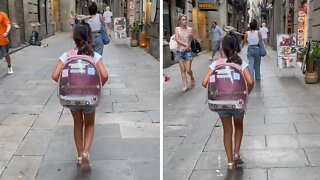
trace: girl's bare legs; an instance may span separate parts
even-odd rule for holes
[[[91,112],[93,113],[84,114],[84,125],[85,123],[84,132],[84,148],[83,152],[85,153],[89,153],[92,142],[92,141],[94,134],[94,124],[95,116],[95,112]]]
[[[195,84],[195,79],[194,78],[192,68],[191,70],[192,61],[186,61],[185,64],[186,71],[187,73],[190,77],[192,84],[193,87]]]
[[[232,138],[233,132],[232,117],[230,116],[228,117],[220,117],[223,126],[224,132],[224,142],[225,150],[227,155],[228,163],[233,163],[232,145]]]
[[[95,112],[91,112],[93,113],[88,113],[84,114],[84,135],[84,147],[81,158],[82,158],[81,168],[82,171],[90,171],[91,169],[91,167],[89,153],[92,142],[92,141],[94,134],[94,126]]]
[[[84,126],[83,120],[83,116],[81,111],[71,111],[74,121],[74,138],[78,155],[78,157],[81,157],[81,153],[82,153],[84,148],[83,141],[83,124]]]
[[[244,163],[242,159],[240,157],[240,150],[243,134],[243,123],[244,115],[242,115],[242,116],[236,119],[234,119],[235,133],[235,141],[234,158],[234,163],[237,164],[242,164]]]
[[[186,91],[187,89],[187,84],[186,69],[184,63],[181,59],[179,62],[180,72],[181,70],[181,76],[183,83],[184,86],[183,91]]]

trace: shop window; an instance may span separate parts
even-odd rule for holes
[[[184,8],[182,7],[176,7],[177,16],[179,17],[181,14],[184,14]]]
[[[163,31],[164,39],[165,39],[169,42],[172,32],[171,34],[171,20],[169,4],[168,2],[163,2]]]

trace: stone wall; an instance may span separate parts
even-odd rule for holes
[[[148,35],[150,39],[149,41],[150,49],[150,54],[156,58],[156,59],[160,60],[160,23],[160,0],[157,0],[157,5],[156,18],[154,22],[150,22],[149,34]]]

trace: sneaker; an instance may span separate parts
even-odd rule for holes
[[[210,61],[214,60],[213,59],[210,55],[209,60]]]
[[[9,75],[13,74],[13,70],[12,67],[8,67],[8,73]]]

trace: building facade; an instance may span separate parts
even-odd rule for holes
[[[163,44],[163,66],[167,67],[174,63],[174,54],[170,52],[168,42],[170,41],[170,37],[174,34],[175,27],[179,26],[178,21],[179,14],[183,14],[187,15],[188,22],[188,26],[192,27],[193,29],[194,36],[201,44],[202,51],[206,52],[211,50],[212,36],[210,32],[212,23],[214,20],[221,27],[224,25],[232,26],[236,28],[240,32],[244,29],[248,18],[247,11],[247,0],[216,0],[212,1],[200,0],[189,0],[185,1],[179,0],[163,0],[163,31],[164,35]]]
[[[160,35],[160,31],[159,27],[160,21],[160,0],[111,0],[108,5],[110,6],[114,17],[125,17],[128,25],[134,22],[138,22],[143,25],[140,30],[140,32],[143,31],[147,34],[147,46],[145,50],[157,59],[160,60],[160,51],[159,49],[160,43],[159,39]],[[131,33],[126,33],[129,34]]]
[[[69,19],[69,15],[71,10],[75,10],[76,1],[48,0],[0,0],[0,10],[6,13],[11,21],[12,27],[11,31],[9,35],[10,43],[10,48],[15,48],[27,43],[29,41],[31,34],[33,30],[39,32],[39,40],[46,38],[53,35],[58,31],[70,31]]]
[[[294,33],[298,34],[298,24],[299,8],[303,6],[308,6],[308,10],[307,15],[308,19],[306,23],[308,23],[307,34],[308,32],[308,40],[312,42],[320,42],[320,18],[319,20],[320,14],[320,1],[314,0],[283,0],[279,1],[275,0],[269,0],[265,2],[267,6],[267,13],[268,15],[266,21],[269,26],[270,34],[270,38],[269,45],[275,49],[276,47],[276,38],[277,34],[281,34]],[[278,20],[280,16],[280,21]]]

